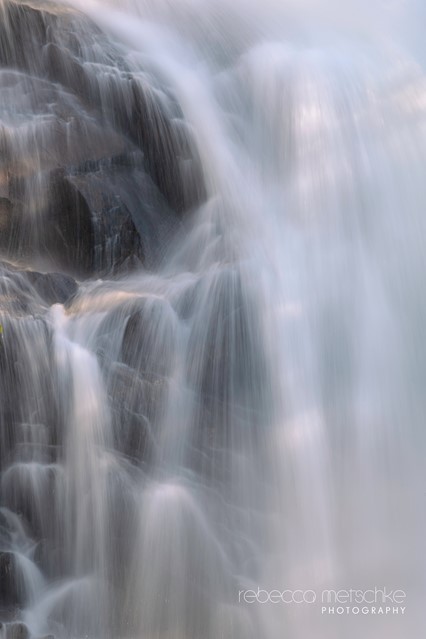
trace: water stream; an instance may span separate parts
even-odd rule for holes
[[[0,2],[0,236],[1,262],[0,427],[0,637],[132,639],[415,639],[422,636],[426,588],[424,431],[426,362],[425,214],[426,190],[426,59],[420,26],[426,15],[420,2],[296,0],[174,0],[95,0],[59,2]],[[407,595],[400,613],[324,613],[321,598],[325,590],[400,589]],[[289,603],[246,602],[246,591],[294,593]],[[39,273],[69,274],[53,285]]]

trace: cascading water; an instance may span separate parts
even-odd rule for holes
[[[332,0],[275,1],[159,0],[40,2],[0,1],[0,285],[0,471],[0,636],[9,639],[36,637],[174,639],[383,638],[422,637],[426,586],[423,436],[426,298],[422,280],[424,272],[426,127],[424,53],[419,27],[425,10],[415,2],[347,2],[344,8]],[[401,592],[383,615],[340,594],[343,613],[331,613],[323,592],[342,589],[373,593],[375,588]],[[275,603],[261,601],[275,591]]]

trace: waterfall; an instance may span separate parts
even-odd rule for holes
[[[0,0],[0,637],[6,639],[336,639],[421,638],[426,585],[424,482],[425,275],[426,57],[420,26],[426,12],[419,1],[226,0]]]

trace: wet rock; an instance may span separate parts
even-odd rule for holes
[[[147,298],[140,302],[140,308],[132,313],[127,321],[122,344],[122,361],[130,367],[138,370],[141,374],[161,378],[166,377],[171,374],[174,360],[176,345],[176,316],[174,311],[167,301],[155,298]]]
[[[70,300],[74,296],[78,289],[78,283],[70,276],[59,273],[41,273],[33,271],[27,271],[26,276],[41,298],[50,305],[57,303],[64,304]]]
[[[195,146],[191,141],[189,130],[185,131],[183,123],[179,125],[179,118],[174,114],[168,114],[162,103],[155,99],[151,88],[134,78],[132,82],[133,94],[133,106],[132,115],[129,125],[132,137],[146,153],[146,164],[148,171],[171,207],[180,214],[199,205],[205,197],[204,181],[201,168],[201,163],[196,153]]]
[[[2,310],[14,316],[19,316],[41,312],[43,306],[58,303],[63,304],[67,302],[74,296],[78,289],[78,284],[71,276],[61,273],[42,273],[35,271],[23,270],[5,262],[0,262],[0,298]]]
[[[59,580],[68,567],[67,560],[64,556],[63,551],[63,542],[57,539],[57,531],[52,531],[52,538],[44,538],[38,542],[34,552],[34,562],[40,569],[46,579],[53,580]]]
[[[6,244],[5,239],[10,238],[12,230],[13,210],[13,204],[9,199],[4,197],[0,197],[0,245],[3,246]]]
[[[19,425],[32,423],[45,424],[49,435],[49,447],[58,444],[56,439],[61,430],[62,423],[57,408],[57,399],[52,382],[52,347],[53,333],[51,324],[43,318],[35,318],[31,313],[16,320],[8,318],[3,321],[3,333],[0,365],[0,462],[7,464],[11,452],[18,441]],[[41,305],[32,307],[37,313],[46,311]]]
[[[51,174],[49,188],[49,204],[46,219],[45,232],[40,240],[42,247],[55,262],[65,269],[83,276],[87,276],[92,272],[94,263],[94,250],[95,242],[91,211],[86,201],[79,191],[66,179],[62,170]]]
[[[31,287],[23,274],[0,267],[0,299],[2,311],[17,316],[29,313],[33,309],[35,305],[33,301]]]
[[[43,52],[45,57],[46,69],[51,79],[66,86],[79,96],[83,102],[90,96],[90,103],[100,102],[99,92],[96,91],[96,84],[92,84],[82,64],[66,49],[50,42],[45,47]]]
[[[131,175],[120,179],[100,170],[93,173],[79,174],[74,176],[68,175],[62,170],[56,170],[47,177],[40,197],[41,207],[33,213],[33,217],[24,214],[27,186],[23,179],[14,179],[11,189],[14,202],[14,237],[3,236],[12,256],[16,254],[29,260],[33,257],[42,256],[68,273],[84,278],[94,273],[105,273],[117,270],[126,262],[129,269],[133,261],[135,267],[145,261],[141,237],[138,232],[126,204],[139,208],[134,198],[130,200],[131,187],[135,193],[139,184],[134,182]],[[33,283],[41,289],[41,296],[49,303],[69,299],[65,292],[69,287],[63,278],[60,283],[57,276],[46,279],[30,276]],[[150,233],[150,228],[146,226],[142,230]],[[127,193],[122,199],[121,192]]]
[[[44,11],[39,11],[26,4],[20,4],[13,2],[6,2],[2,7],[2,17],[0,29],[0,63],[5,66],[15,66],[22,69],[31,69],[37,64],[40,48],[47,40],[47,24],[49,16],[54,17]],[[25,42],[26,46],[19,46],[19,42]]]
[[[9,69],[1,74],[0,83],[8,124],[0,126],[0,247],[9,257],[30,260],[41,256],[65,272],[83,278],[98,274],[129,272],[143,264],[149,268],[161,257],[170,238],[179,225],[181,215],[199,204],[206,197],[201,165],[190,130],[176,101],[150,75],[136,76],[107,37],[85,16],[77,12],[56,10],[53,5],[38,6],[10,1],[1,4],[0,39],[0,67]]]
[[[136,267],[145,261],[143,238],[146,234],[142,235],[136,228],[133,218],[137,211],[141,208],[140,201],[141,192],[139,183],[134,171],[129,167],[124,170],[118,167],[101,168],[96,171],[69,176],[67,180],[79,193],[84,199],[91,213],[91,221],[93,232],[93,269],[97,272],[111,271],[116,272],[127,261],[129,267],[132,259]]]
[[[137,376],[134,371],[125,366],[119,365],[114,365],[109,373],[107,383],[107,390],[110,401],[113,423],[113,430],[116,449],[125,455],[138,460],[148,461],[152,454],[155,440],[154,436],[155,422],[158,416],[159,406],[159,388],[148,381]]]
[[[132,74],[118,52],[102,32],[86,17],[81,14],[70,12],[56,12],[54,7],[37,7],[24,3],[6,2],[3,7],[4,19],[0,31],[0,61],[3,65],[24,70],[59,84],[76,95],[83,104],[92,110],[102,110],[105,118],[140,147],[145,155],[145,167],[172,209],[181,213],[198,205],[206,196],[200,161],[190,132],[183,122],[182,113],[177,104],[147,75],[142,80]],[[83,49],[77,33],[84,34],[85,48],[97,50],[92,56],[99,63],[112,65],[108,77],[108,96],[102,79],[99,75],[100,66],[95,70],[84,64]],[[19,45],[25,41],[25,48]]]
[[[26,624],[22,622],[12,622],[14,623],[9,623],[5,625],[6,634],[6,639],[30,639],[31,634]]]
[[[12,537],[6,517],[0,511],[0,543],[2,548],[9,547],[12,541]]]
[[[22,586],[19,582],[20,581],[14,553],[2,551],[0,554],[0,601],[3,606],[12,606],[19,605],[22,601],[23,597]]]
[[[51,513],[55,513],[55,497],[61,494],[62,479],[60,467],[52,465],[16,463],[8,468],[3,474],[2,489],[6,506],[24,519],[33,538],[40,539],[46,537],[50,537],[52,529],[55,524],[53,516],[46,518],[44,509]]]

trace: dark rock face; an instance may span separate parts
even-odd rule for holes
[[[46,218],[46,231],[41,237],[42,251],[46,251],[53,258],[53,262],[61,265],[65,270],[76,271],[83,276],[91,273],[94,266],[94,232],[90,209],[81,193],[71,185],[62,172],[51,174],[48,185],[49,195]]]
[[[9,243],[12,236],[13,222],[13,205],[11,201],[7,198],[2,197],[0,200],[0,244],[1,248],[8,248]]]
[[[8,523],[6,518],[3,513],[0,512],[0,543],[2,548],[10,547],[12,540],[12,535],[9,529]]]
[[[4,606],[14,606],[19,605],[23,602],[24,595],[14,553],[2,551],[4,552],[0,552],[0,600]]]
[[[56,10],[54,5],[38,5],[10,0],[0,8],[0,115],[3,122],[0,126],[0,248],[6,255],[28,259],[41,256],[80,277],[138,267],[142,263],[150,267],[164,241],[178,224],[181,215],[201,202],[204,196],[202,172],[191,134],[176,103],[154,80],[131,69],[105,35],[84,16],[70,11]]]
[[[98,272],[107,270],[112,265],[115,272],[132,259],[149,267],[155,260],[156,255],[166,239],[169,229],[173,229],[176,223],[176,217],[166,204],[163,198],[143,169],[141,154],[135,153],[130,155],[117,157],[99,165],[97,170],[79,171],[67,177],[67,181],[83,198],[91,214],[91,223],[93,231],[93,245],[94,267]]]
[[[49,273],[45,274],[31,271],[27,271],[26,277],[43,300],[49,305],[57,303],[63,304],[69,301],[79,288],[76,281],[70,276],[59,273]]]

